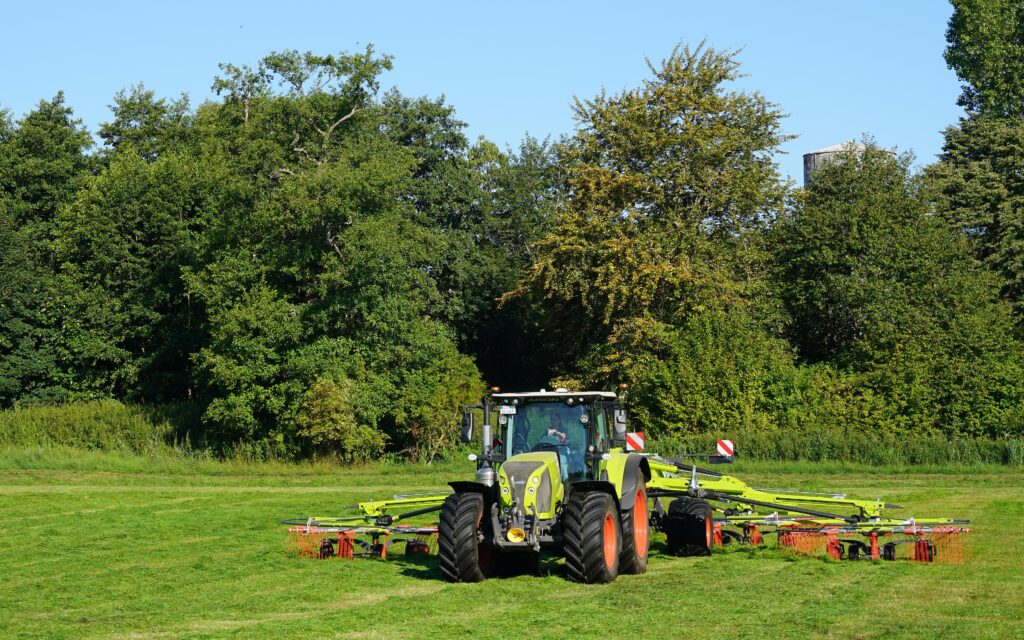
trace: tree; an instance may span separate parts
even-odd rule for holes
[[[575,116],[580,130],[563,148],[570,196],[560,211],[556,229],[537,244],[529,273],[516,292],[544,300],[550,327],[561,327],[559,344],[569,357],[578,356],[590,344],[606,340],[619,324],[644,316],[674,325],[704,306],[753,301],[762,294],[764,252],[759,240],[761,228],[781,207],[785,190],[770,156],[786,138],[778,131],[782,115],[759,94],[730,91],[724,86],[739,75],[735,53],[680,46],[658,66],[650,65],[653,77],[636,89],[575,103]]]
[[[45,236],[46,226],[62,204],[70,201],[80,179],[90,170],[90,162],[84,152],[92,145],[91,137],[79,119],[74,119],[72,109],[65,104],[63,92],[59,92],[51,101],[41,100],[35,110],[26,115],[0,145],[0,190],[8,194],[8,207],[18,224],[36,221],[40,236]]]
[[[897,158],[869,143],[862,149],[850,148],[840,159],[817,170],[805,193],[775,230],[781,296],[792,319],[789,334],[805,362],[825,362],[854,375],[857,388],[886,399],[885,415],[877,428],[910,432],[935,431],[948,436],[971,435],[999,436],[1020,431],[1024,417],[1020,403],[1024,397],[1018,348],[1012,337],[1009,306],[999,300],[996,282],[974,259],[964,237],[948,230],[941,219],[931,214],[918,178],[910,173],[911,156]]]
[[[149,162],[155,159],[164,151],[186,143],[191,132],[189,102],[184,93],[178,100],[157,99],[153,91],[145,89],[144,84],[140,83],[127,92],[122,89],[114,97],[114,104],[110,106],[114,116],[113,121],[101,124],[98,134],[112,150],[120,150],[128,146],[133,147],[138,154]]]
[[[50,294],[50,273],[36,262],[35,241],[16,223],[13,216],[6,209],[4,200],[0,197],[0,407],[10,407],[15,401],[30,402],[56,401],[62,398],[62,383],[66,381],[56,363],[60,336],[55,326],[58,307]]]
[[[561,154],[567,177],[567,197],[558,209],[556,227],[531,248],[532,262],[523,281],[507,301],[526,296],[543,310],[545,332],[534,339],[534,347],[562,356],[558,363],[567,383],[607,386],[621,380],[634,385],[635,412],[657,436],[674,423],[677,430],[720,424],[708,412],[716,401],[744,408],[733,415],[757,413],[756,402],[739,398],[739,386],[662,386],[697,366],[693,345],[718,343],[738,331],[751,336],[740,348],[750,348],[749,360],[792,361],[783,343],[768,337],[760,319],[767,307],[766,256],[762,240],[764,227],[781,209],[786,189],[770,156],[786,138],[779,130],[782,114],[759,94],[731,90],[728,84],[739,76],[735,52],[701,48],[679,47],[658,65],[649,64],[653,76],[637,88],[576,103],[577,134],[562,145]],[[715,357],[734,359],[728,348],[716,348]],[[759,368],[754,387],[764,382],[764,369]],[[720,361],[715,370],[732,370],[731,365]]]
[[[84,181],[72,203],[62,209],[56,220],[55,245],[60,268],[57,291],[64,311],[61,345],[67,365],[75,370],[76,387],[93,393],[150,402],[171,400],[187,396],[191,387],[189,358],[204,336],[200,311],[187,294],[181,272],[198,261],[198,234],[202,215],[216,216],[216,181],[211,179],[209,166],[191,157],[165,154],[149,163],[132,145],[112,154],[108,166],[99,174]]]
[[[74,378],[60,362],[63,335],[59,327],[63,313],[55,287],[55,256],[51,241],[54,216],[74,197],[75,191],[88,174],[92,164],[84,152],[91,144],[91,137],[64,102],[63,93],[58,93],[53,100],[40,102],[37,108],[14,124],[6,111],[0,113],[0,282],[0,406],[9,406],[13,401],[38,402],[62,400],[74,391]]]
[[[431,123],[431,117],[381,126],[384,110],[376,103],[377,75],[391,64],[368,49],[366,54],[323,56],[293,52],[275,53],[261,61],[256,71],[225,67],[229,75],[220,86],[229,93],[223,105],[206,105],[197,115],[205,161],[230,173],[230,197],[207,223],[201,266],[188,272],[189,291],[208,309],[210,339],[195,355],[199,378],[211,398],[204,418],[223,439],[254,441],[282,455],[321,449],[332,441],[343,456],[370,456],[386,441],[429,459],[453,443],[457,406],[480,391],[479,376],[470,359],[458,351],[449,320],[443,260],[450,242],[416,205],[412,180],[427,159],[416,154],[434,143],[414,135],[408,148],[394,138],[396,131]]]
[[[958,126],[951,126],[945,132],[946,141],[939,162],[928,167],[926,171],[928,193],[935,211],[952,229],[966,237],[976,256],[1000,278],[1003,295],[1015,305],[1018,322],[1024,315],[1024,218],[1024,117],[1005,117],[973,116],[961,120]]]
[[[945,54],[946,63],[964,83],[958,103],[970,112],[996,116],[1024,116],[1024,4],[1017,0],[951,0],[954,9],[946,34],[948,44]]]
[[[468,283],[463,294],[471,312],[460,326],[466,347],[473,354],[489,382],[503,387],[524,389],[544,387],[552,377],[557,351],[543,348],[537,340],[544,322],[542,308],[526,297],[517,297],[499,305],[500,297],[515,288],[533,263],[535,243],[553,231],[556,217],[555,211],[567,191],[556,145],[526,135],[517,151],[503,151],[482,138],[469,150],[468,159],[479,179],[478,207],[480,214],[479,222],[472,230],[471,245],[474,259],[468,270]]]
[[[461,348],[475,354],[478,364],[492,383],[522,387],[542,385],[548,376],[536,373],[538,366],[528,345],[532,338],[534,318],[525,304],[499,312],[496,300],[515,286],[529,262],[532,242],[552,229],[552,209],[560,188],[554,146],[527,136],[517,151],[502,151],[483,137],[470,146],[464,132],[465,123],[457,119],[453,108],[440,99],[408,99],[394,90],[385,95],[377,111],[381,127],[388,138],[413,153],[416,163],[408,194],[423,223],[440,231],[441,246],[431,271],[443,298],[443,319],[455,329]]]

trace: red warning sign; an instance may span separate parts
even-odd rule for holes
[[[626,435],[626,447],[627,451],[642,451],[645,447],[645,437],[643,432],[628,432]]]
[[[717,451],[719,455],[732,457],[734,453],[734,444],[732,440],[717,440]]]

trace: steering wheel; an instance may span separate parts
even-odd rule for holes
[[[531,450],[532,452],[551,451],[558,452],[560,447],[564,447],[568,445],[562,444],[557,444],[542,442],[542,443],[535,444]]]

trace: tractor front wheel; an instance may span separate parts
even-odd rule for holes
[[[642,574],[646,572],[649,546],[649,518],[644,474],[637,469],[634,487],[634,495],[633,508],[622,511],[622,548],[619,561],[619,573],[624,574]]]
[[[485,579],[491,571],[493,553],[490,547],[480,544],[478,533],[483,514],[484,504],[483,496],[475,492],[449,495],[443,504],[438,529],[438,552],[440,569],[445,580],[451,582],[479,582]]]
[[[614,498],[607,493],[599,491],[581,491],[573,493],[563,513],[563,549],[566,560],[566,574],[571,581],[582,583],[607,583],[613,581],[619,573],[619,559],[622,545],[621,522]]]
[[[686,498],[677,498],[671,503],[663,524],[667,539],[667,545],[671,554],[682,556],[711,556],[713,540],[713,517],[711,505],[705,500]]]

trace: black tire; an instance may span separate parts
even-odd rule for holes
[[[445,580],[451,582],[478,582],[487,578],[491,571],[491,547],[480,544],[478,533],[483,516],[484,504],[483,496],[475,492],[449,495],[443,504],[438,529],[438,552],[440,569]]]
[[[582,583],[607,583],[613,581],[619,573],[619,558],[621,550],[621,521],[613,496],[600,491],[579,491],[572,494],[563,514],[563,549],[566,560],[566,575],[572,581]]]
[[[635,481],[634,505],[631,509],[622,511],[621,525],[622,537],[622,548],[619,558],[619,573],[624,575],[633,574],[633,575],[646,573],[649,549],[650,527],[644,474],[637,469]]]
[[[677,498],[670,504],[668,513],[664,520],[663,527],[666,533],[668,550],[675,556],[710,556],[712,552],[713,538],[713,521],[711,505],[705,500],[686,498]]]

